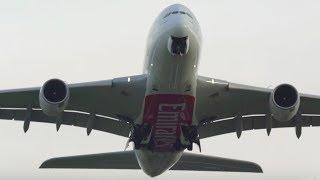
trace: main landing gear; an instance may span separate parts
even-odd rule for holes
[[[134,147],[135,149],[146,148],[152,151],[154,150],[154,139],[151,133],[152,129],[151,125],[145,124],[134,124],[133,129],[126,146],[127,147],[130,142],[134,142]],[[199,149],[201,153],[201,148],[197,127],[195,126],[181,126],[181,130],[182,136],[178,137],[172,147],[172,150],[180,151],[186,149],[187,149],[192,152],[193,148],[193,144],[197,144],[199,148]]]

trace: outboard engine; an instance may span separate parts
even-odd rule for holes
[[[41,87],[39,95],[39,103],[42,110],[46,115],[51,116],[58,116],[63,112],[66,107],[68,103],[69,97],[69,89],[66,83],[59,79],[49,79],[51,80],[46,81],[42,87]]]
[[[277,86],[271,94],[270,97],[270,110],[274,119],[280,121],[288,121],[292,119],[297,113],[300,105],[300,97],[298,92],[294,86],[287,84],[282,84],[278,86]]]

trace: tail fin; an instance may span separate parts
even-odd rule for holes
[[[124,151],[122,152],[117,152],[98,154],[85,155],[77,156],[63,157],[50,159],[44,162],[39,168],[60,168],[83,169],[141,169],[137,161],[135,156],[134,151]],[[170,170],[178,170],[201,171],[216,171],[239,172],[263,172],[260,166],[254,163],[246,161],[241,161],[232,159],[228,159],[217,157],[201,155],[200,154],[184,153],[181,158]]]

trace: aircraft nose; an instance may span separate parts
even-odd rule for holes
[[[138,160],[140,166],[143,171],[148,175],[152,177],[158,176],[173,166],[180,158],[182,154],[182,152],[153,152],[149,150],[141,149],[140,150],[136,150],[136,156]]]

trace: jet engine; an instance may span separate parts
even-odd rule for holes
[[[51,116],[59,116],[64,110],[68,103],[69,97],[69,89],[66,83],[59,79],[51,79],[47,81],[46,81],[42,87],[41,87],[39,95],[39,103],[42,110],[46,115]]]
[[[274,89],[270,96],[270,110],[272,115],[275,120],[282,121],[288,121],[292,119],[297,113],[299,108],[300,102],[300,97],[298,92],[294,86],[287,84],[281,84]]]

